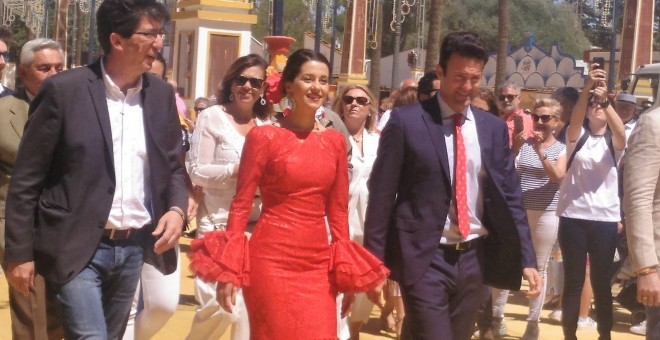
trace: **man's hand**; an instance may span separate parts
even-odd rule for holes
[[[382,292],[383,292],[383,288],[387,280],[388,279],[385,279],[370,291],[366,292],[368,299],[380,308],[382,308],[384,304],[381,300]]]
[[[216,295],[217,301],[222,308],[228,313],[232,313],[233,307],[236,303],[236,297],[237,291],[232,283],[226,283],[218,282],[216,289]]]
[[[31,289],[34,289],[34,261],[29,261],[27,262],[9,262],[7,265],[7,271],[6,275],[8,283],[15,289],[23,294],[23,295],[28,296]]]
[[[158,238],[154,246],[154,252],[159,255],[172,248],[177,244],[183,229],[184,222],[181,216],[177,212],[169,211],[162,216],[152,234],[153,236]]]
[[[660,306],[660,276],[656,273],[652,273],[645,275],[637,277],[637,300],[645,306],[650,307],[656,307]]]
[[[353,304],[355,299],[355,294],[352,292],[345,292],[343,296],[342,302],[341,313],[341,318],[345,318],[351,310]]]
[[[515,155],[517,155],[522,146],[525,142],[527,138],[526,133],[525,131],[522,131],[513,137],[512,146],[511,150],[512,150]]]
[[[540,277],[536,268],[523,268],[523,278],[528,282],[529,286],[529,290],[526,294],[527,297],[530,298],[536,297],[540,295],[542,285],[542,281]]]

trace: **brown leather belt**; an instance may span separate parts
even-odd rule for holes
[[[128,229],[105,229],[103,235],[104,238],[111,240],[134,240],[139,230],[139,229],[130,228]]]
[[[462,252],[470,250],[476,248],[477,245],[480,239],[481,238],[476,238],[469,241],[462,242],[453,244],[440,244],[439,247],[444,249],[453,250],[458,252]]]

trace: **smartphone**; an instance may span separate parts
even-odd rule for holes
[[[605,61],[603,57],[594,57],[592,60],[592,64],[597,64],[596,69],[604,69],[604,65]]]
[[[521,132],[524,130],[523,119],[523,117],[518,115],[516,115],[513,117],[514,125],[514,136],[516,136]]]

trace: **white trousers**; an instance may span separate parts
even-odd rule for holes
[[[195,287],[195,296],[199,305],[195,313],[190,330],[186,338],[188,340],[218,340],[232,324],[231,340],[249,340],[250,336],[249,324],[247,311],[241,289],[237,291],[236,304],[231,315],[222,309],[217,301],[216,288],[217,284],[206,282],[200,278],[196,277],[194,281]],[[214,231],[212,224],[203,222],[207,219],[198,219],[197,233],[196,237],[201,239],[206,232]]]
[[[529,308],[528,321],[539,321],[541,311],[547,288],[547,274],[548,262],[552,251],[553,245],[557,237],[559,219],[554,211],[527,210],[528,224],[529,222],[532,241],[536,253],[537,269],[542,280],[543,284],[541,288],[541,292],[538,297],[530,299]],[[508,299],[509,291],[492,288],[493,310],[493,317],[501,318],[504,314],[504,308]]]
[[[180,264],[178,261],[176,271],[168,275],[164,275],[153,266],[147,263],[143,263],[140,279],[137,287],[123,339],[124,340],[138,340],[149,339],[159,332],[169,319],[176,311],[179,302],[180,284]],[[177,255],[177,260],[179,257],[179,248],[178,244],[175,248]]]

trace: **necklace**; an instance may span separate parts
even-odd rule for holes
[[[354,141],[356,143],[360,143],[362,142],[362,138],[356,138],[355,136],[351,136],[351,137]]]

